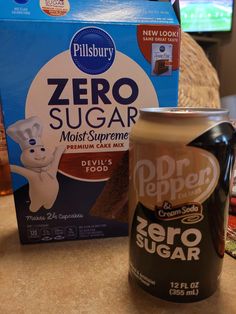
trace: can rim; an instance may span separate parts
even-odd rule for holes
[[[143,115],[149,115],[158,114],[158,116],[162,115],[176,117],[176,116],[183,117],[191,116],[192,117],[200,117],[212,115],[227,115],[229,114],[229,110],[225,109],[209,108],[187,107],[163,107],[159,108],[152,107],[148,108],[144,108],[140,109],[140,114]]]

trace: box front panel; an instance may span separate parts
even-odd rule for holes
[[[20,236],[23,243],[91,238],[127,235],[128,203],[128,160],[129,132],[139,115],[139,109],[143,107],[170,106],[177,106],[177,94],[179,55],[179,30],[176,26],[122,25],[96,24],[16,22],[1,22],[0,38],[4,44],[0,54],[0,82],[14,188],[14,192]],[[160,71],[153,72],[153,56],[160,58],[161,54],[153,53],[157,43],[160,51],[167,48],[168,62],[164,65],[170,69],[167,74]]]

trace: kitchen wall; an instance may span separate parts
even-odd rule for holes
[[[221,96],[236,95],[236,6],[235,4],[233,23],[233,31],[229,34],[223,33],[219,35],[221,42],[218,53],[219,53],[219,67],[218,72],[219,74],[221,87],[220,88]]]

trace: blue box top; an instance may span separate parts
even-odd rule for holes
[[[160,24],[177,25],[179,24],[174,11],[170,2],[164,2],[145,0],[77,0],[14,0],[8,1],[4,0],[0,0],[0,20],[48,21],[49,22],[91,22],[125,24]]]

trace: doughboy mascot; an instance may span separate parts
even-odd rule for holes
[[[7,128],[7,134],[16,142],[20,145],[22,152],[21,157],[21,161],[24,167],[13,165],[10,166],[12,172],[22,175],[29,181],[29,195],[31,202],[30,207],[30,211],[35,212],[39,210],[42,206],[46,209],[50,209],[56,200],[59,189],[59,185],[56,177],[59,163],[65,148],[61,146],[57,147],[53,153],[45,148],[41,139],[43,129],[41,121],[38,117],[31,117],[24,120],[20,120]]]

